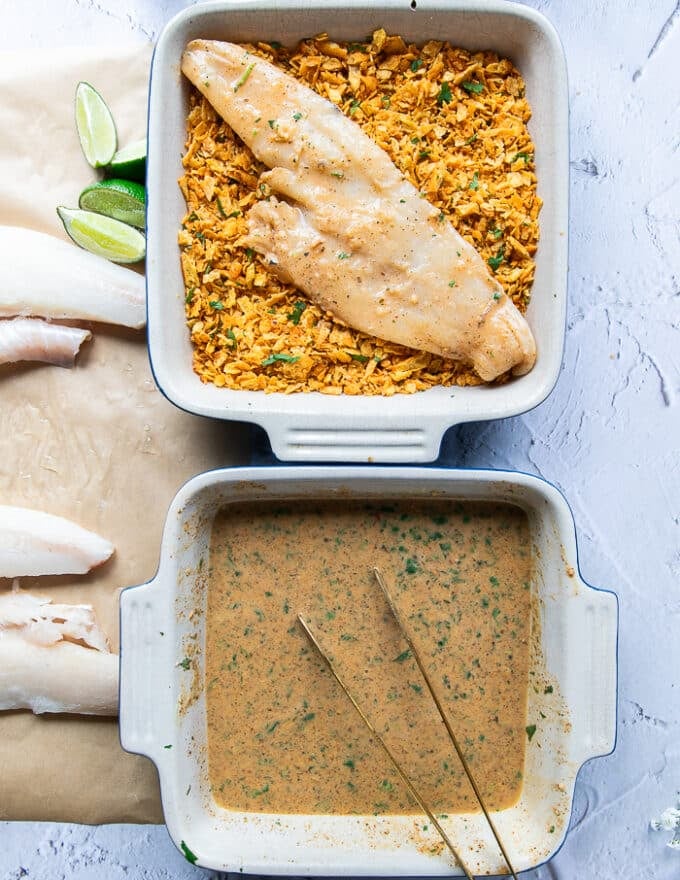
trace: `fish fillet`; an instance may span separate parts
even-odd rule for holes
[[[107,560],[114,551],[114,546],[107,540],[62,517],[31,509],[0,505],[0,577],[9,578],[28,576],[71,574],[83,574]]]
[[[89,320],[138,328],[144,327],[146,319],[145,281],[143,277],[131,270],[122,267],[50,235],[19,227],[0,226],[0,260],[3,270],[0,286],[0,317],[36,315],[47,318]]]
[[[50,323],[38,318],[16,318],[9,320],[0,320],[0,364],[22,361],[37,361],[64,367],[72,367],[83,342],[91,338],[91,333],[87,330]]]
[[[535,342],[527,322],[490,273],[481,256],[400,173],[387,154],[334,105],[266,61],[233,44],[199,40],[189,43],[182,60],[182,71],[270,171],[260,177],[277,195],[254,205],[247,214],[249,233],[246,243],[265,256],[272,269],[352,327],[390,341],[471,363],[482,379],[489,381],[510,370],[517,375],[530,371],[536,359]]]
[[[119,656],[110,652],[105,635],[98,625],[91,606],[56,604],[27,593],[12,592],[0,595],[0,710],[29,709],[38,714],[48,712],[67,712],[83,714],[117,715]]]

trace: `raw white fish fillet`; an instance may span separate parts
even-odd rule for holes
[[[146,323],[145,278],[134,272],[50,235],[19,227],[0,226],[0,262],[3,269],[0,284],[0,317],[36,315],[48,318],[89,320],[140,328]]]
[[[72,574],[83,574],[107,560],[114,551],[114,546],[107,540],[62,517],[31,509],[0,505],[0,577],[9,578],[28,576]]]
[[[51,323],[38,318],[17,318],[9,320],[0,320],[0,364],[22,361],[37,361],[64,367],[72,367],[83,342],[91,338],[91,331]]]
[[[48,712],[66,712],[84,714],[117,715],[119,656],[109,652],[107,639],[97,623],[91,606],[56,604],[28,593],[10,592],[0,596],[0,710],[29,709],[38,714]]]
[[[481,256],[400,173],[387,154],[334,105],[270,63],[234,44],[197,40],[189,44],[182,58],[182,71],[269,170],[260,179],[280,196],[257,202],[247,214],[249,235],[245,243],[264,254],[272,269],[352,327],[390,341],[471,363],[482,379],[491,380],[510,370],[517,375],[530,371],[536,359],[535,341],[527,322],[490,273]]]

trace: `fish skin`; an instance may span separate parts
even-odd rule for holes
[[[81,345],[93,335],[89,330],[56,324],[37,318],[20,318],[0,320],[0,364],[13,363],[23,361],[40,362],[67,368],[72,367]]]
[[[107,540],[65,518],[32,509],[0,505],[0,577],[11,578],[26,576],[73,574],[83,574],[106,561],[114,551],[114,546]]]
[[[0,259],[3,269],[0,285],[0,317],[31,316],[58,319],[80,319],[121,325],[137,329],[144,327],[146,322],[145,278],[135,272],[95,255],[53,236],[26,228],[0,225]]]
[[[529,325],[493,277],[479,254],[400,173],[385,152],[337,107],[263,59],[234,44],[195,40],[188,45],[182,57],[182,71],[261,161],[272,169],[260,177],[277,195],[256,203],[246,215],[249,231],[246,243],[265,256],[271,269],[356,329],[401,344],[470,363],[487,382],[511,370],[516,376],[530,371],[536,359],[536,346]]]
[[[116,715],[118,707],[119,656],[109,652],[107,638],[96,621],[92,607],[87,605],[52,604],[49,600],[19,591],[0,594],[0,710],[29,709],[38,715],[47,712],[65,712],[83,714]]]

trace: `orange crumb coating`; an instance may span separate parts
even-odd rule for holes
[[[541,201],[537,194],[533,144],[527,126],[531,114],[522,78],[511,62],[491,52],[472,53],[434,40],[419,48],[379,29],[367,43],[336,43],[323,34],[289,49],[261,42],[247,49],[273,62],[334,103],[386,151],[398,168],[480,253],[501,285],[522,312],[527,308],[534,276]],[[288,393],[314,391],[330,394],[385,395],[412,393],[436,386],[475,385],[482,382],[469,365],[400,346],[353,330],[269,272],[263,258],[241,244],[247,230],[244,215],[255,202],[271,194],[258,177],[266,169],[192,86],[183,175],[179,182],[188,207],[178,238],[185,285],[186,317],[193,345],[193,368],[203,381],[231,389]]]

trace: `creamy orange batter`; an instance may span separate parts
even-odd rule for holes
[[[500,809],[513,805],[521,791],[526,739],[526,699],[529,657],[532,561],[527,516],[521,509],[506,504],[445,502],[372,504],[340,502],[312,504],[306,502],[228,507],[216,517],[211,538],[206,641],[206,676],[209,775],[214,799],[225,808],[258,812],[366,814],[420,812],[403,783],[305,636],[296,618],[299,613],[310,623],[355,696],[428,803],[438,813],[474,811],[479,808],[419,671],[372,575],[373,565],[380,567],[415,641],[489,807]]]

